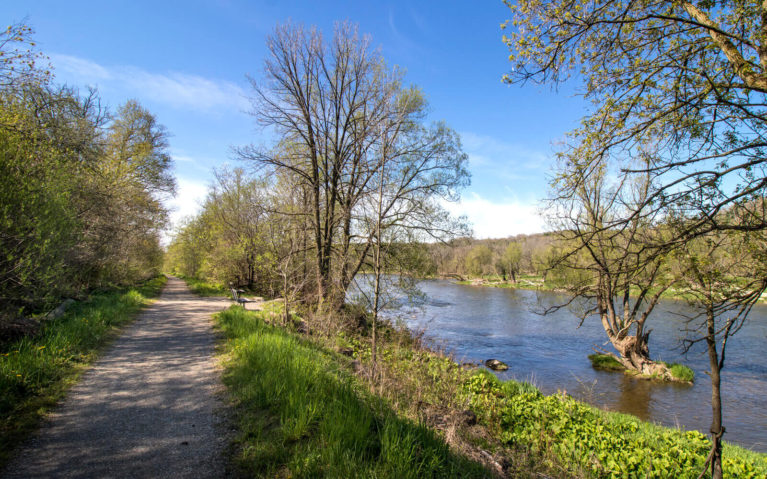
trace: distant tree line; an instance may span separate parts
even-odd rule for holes
[[[488,278],[517,283],[521,275],[538,276],[537,280],[545,278],[549,273],[549,264],[553,254],[555,237],[549,233],[520,235],[497,239],[485,239],[459,238],[448,243],[434,242],[424,245],[428,252],[428,261],[424,266],[423,275],[459,279]]]
[[[167,133],[152,114],[134,101],[129,101],[113,112],[103,108],[95,91],[80,92],[75,88],[53,84],[50,71],[40,66],[46,60],[34,49],[29,26],[15,23],[0,34],[0,207],[0,324],[3,334],[12,334],[19,319],[47,310],[63,297],[78,297],[93,289],[134,282],[158,272],[163,254],[159,241],[160,233],[166,224],[167,212],[160,201],[163,196],[173,194],[176,182],[170,172],[171,159],[167,151]]]

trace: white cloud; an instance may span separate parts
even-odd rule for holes
[[[94,62],[73,56],[56,54],[51,54],[50,57],[54,65],[59,69],[70,74],[74,74],[80,77],[90,79],[91,81],[112,79],[112,76],[108,70]]]
[[[184,178],[177,178],[177,193],[175,197],[166,200],[165,206],[170,209],[170,216],[171,226],[170,230],[163,239],[166,244],[169,242],[169,236],[184,218],[196,215],[201,209],[208,192],[208,187],[207,183],[201,181]]]
[[[246,110],[249,106],[244,90],[238,85],[228,81],[214,80],[199,76],[179,72],[153,73],[134,66],[103,66],[89,60],[67,55],[51,54],[51,59],[56,70],[80,83],[124,90],[130,96],[149,99],[180,108],[207,111],[218,109],[235,109],[239,111]]]
[[[449,203],[445,205],[448,210],[455,215],[466,215],[473,225],[475,238],[502,238],[519,234],[529,234],[543,232],[545,223],[539,214],[536,205],[523,203],[515,200],[507,200],[500,202],[492,202],[475,193],[469,193],[468,197],[463,198],[459,203]]]

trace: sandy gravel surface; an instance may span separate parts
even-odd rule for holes
[[[214,360],[214,335],[210,316],[231,304],[225,298],[200,298],[190,293],[182,280],[170,278],[160,298],[135,321],[70,392],[65,400],[50,416],[37,435],[25,444],[0,476],[11,478],[95,478],[222,477],[226,475],[223,454],[226,444],[222,404],[218,397],[221,389],[220,372]]]

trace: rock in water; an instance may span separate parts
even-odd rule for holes
[[[485,361],[485,365],[489,368],[496,371],[504,371],[508,369],[509,369],[508,365],[496,359],[489,359]]]

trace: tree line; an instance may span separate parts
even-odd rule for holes
[[[167,221],[167,211],[161,202],[162,196],[173,194],[175,186],[165,129],[148,110],[131,99],[113,112],[102,106],[97,92],[54,83],[50,68],[45,68],[46,58],[36,51],[29,26],[19,22],[0,32],[0,209],[0,325],[4,339],[23,331],[33,323],[23,319],[49,309],[64,297],[80,297],[93,289],[136,282],[159,272],[163,255],[158,238]]]

